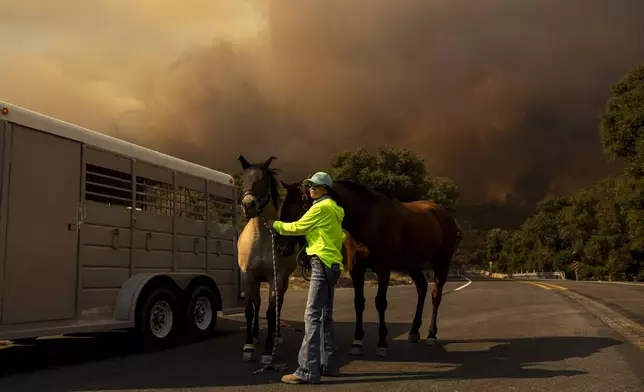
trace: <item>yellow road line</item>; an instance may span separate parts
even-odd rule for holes
[[[566,291],[564,290],[568,290],[568,288],[561,286],[555,284],[542,282],[542,284],[552,287],[560,289]]]
[[[541,283],[531,282],[522,282],[524,283],[531,284],[537,286],[546,290],[550,290],[553,288],[540,284]]]

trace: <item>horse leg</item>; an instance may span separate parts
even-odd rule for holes
[[[260,320],[261,296],[260,287],[261,283],[257,282],[254,288],[253,293],[254,291],[253,300],[253,328],[252,326],[253,334],[253,343],[257,345],[259,342]]]
[[[441,302],[442,296],[443,287],[447,279],[448,271],[448,267],[446,266],[435,271],[434,286],[432,292],[432,303],[433,307],[432,318],[428,336],[427,340],[427,344],[431,345],[435,344],[436,340],[437,330],[437,316],[439,307]]]
[[[261,303],[261,299],[258,282],[254,281],[246,283],[245,311],[246,325],[246,333],[245,344],[243,348],[243,361],[251,361],[258,343],[259,323],[258,317],[259,313],[259,307]]]
[[[420,339],[420,328],[422,324],[422,318],[425,300],[427,295],[428,287],[428,283],[421,269],[414,269],[410,271],[410,277],[414,282],[417,292],[418,297],[416,310],[411,329],[408,336],[408,342],[418,342]]]
[[[274,344],[274,336],[276,332],[276,306],[275,285],[273,281],[269,281],[269,301],[268,306],[266,311],[267,329],[267,334],[264,347],[264,351],[261,359],[261,363],[264,364],[268,363],[271,359],[271,355],[273,350]]]
[[[356,322],[354,336],[354,340],[351,348],[349,352],[350,355],[362,355],[364,346],[363,341],[364,337],[363,322],[363,314],[365,307],[364,287],[366,268],[362,267],[362,263],[357,263],[353,269],[350,272],[354,288],[354,306],[356,318]]]
[[[245,298],[245,309],[246,327],[246,331],[245,344],[243,348],[243,360],[248,361],[252,360],[252,356],[255,350],[255,345],[253,341],[252,331],[253,315],[253,302],[248,293]]]
[[[388,347],[387,340],[388,330],[385,321],[385,314],[387,307],[387,293],[390,277],[390,271],[386,270],[387,271],[381,271],[378,275],[378,289],[375,301],[376,307],[379,314],[379,338],[376,350],[376,354],[383,357],[386,356]]]
[[[282,336],[281,333],[281,315],[282,309],[284,302],[285,294],[288,289],[289,285],[289,276],[285,276],[282,280],[280,285],[278,289],[278,294],[279,304],[278,308],[279,312],[279,318],[277,325],[277,329],[276,334],[278,343],[281,343]]]
[[[281,339],[280,327],[278,323],[281,321],[277,319],[277,311],[276,300],[279,299],[279,308],[280,316],[285,294],[288,287],[288,278],[285,278],[283,284],[278,285],[277,289],[277,299],[275,293],[275,285],[271,282],[269,283],[270,287],[270,291],[268,308],[266,312],[266,316],[268,324],[266,341],[261,361],[264,365],[272,360],[274,363],[275,358],[270,358],[272,357],[275,344],[279,345],[280,341],[275,341]]]

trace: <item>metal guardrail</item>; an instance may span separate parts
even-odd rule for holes
[[[517,279],[525,279],[529,280],[534,279],[551,279],[566,280],[564,272],[533,272],[531,273],[514,273],[509,275],[510,278]]]
[[[566,280],[564,272],[533,272],[505,274],[503,273],[492,273],[488,271],[484,270],[467,270],[466,273],[474,274],[479,276],[500,279],[507,279],[530,280],[552,279],[559,280]]]
[[[531,272],[507,274],[495,273],[490,273],[489,271],[476,269],[461,269],[459,273],[487,279],[518,280],[567,280],[564,272]],[[578,283],[610,284],[631,286],[644,288],[644,282],[615,281],[595,280],[579,280]]]

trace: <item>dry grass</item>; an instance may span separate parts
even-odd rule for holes
[[[307,290],[310,283],[300,276],[294,276],[296,275],[290,277],[289,282],[289,290]],[[414,283],[408,276],[394,272],[391,274],[389,286],[410,285]],[[335,288],[352,288],[353,286],[349,273],[344,273]],[[365,287],[377,287],[377,278],[375,274],[368,271],[365,277]],[[268,288],[268,283],[262,283],[262,288]]]

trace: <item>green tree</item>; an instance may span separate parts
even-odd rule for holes
[[[497,263],[497,271],[502,272],[507,271],[507,261],[505,257],[502,257],[502,252],[510,237],[510,233],[508,231],[500,229],[493,229],[488,232],[486,250],[485,257],[486,255],[486,261]]]
[[[334,178],[350,179],[369,186],[378,187],[391,191],[394,195],[402,201],[419,200],[429,192],[429,185],[426,180],[427,174],[423,161],[410,151],[382,146],[372,153],[363,148],[353,152],[343,152],[333,157],[331,164],[331,171]]]
[[[565,270],[568,275],[572,275],[570,255],[576,250],[581,257],[580,276],[586,279],[621,279],[627,274],[641,272],[644,256],[644,67],[639,66],[632,69],[624,78],[614,85],[600,122],[599,133],[606,154],[612,159],[622,159],[626,167],[625,173],[618,177],[601,180],[593,187],[583,190],[571,197],[547,197],[537,205],[536,213],[526,220],[519,230],[507,235],[499,231],[491,231],[487,239],[487,253],[498,258],[508,271],[527,270]]]
[[[642,176],[643,172],[644,152],[644,66],[636,66],[620,81],[612,87],[612,95],[606,105],[600,124],[600,134],[605,152],[613,159],[620,158],[624,160],[629,171],[637,176]]]
[[[422,159],[409,150],[393,148],[382,146],[374,152],[363,149],[343,152],[333,157],[329,172],[335,178],[353,180],[368,186],[380,188],[390,192],[403,202],[426,199],[433,201],[452,211],[456,208],[457,203],[460,193],[456,184],[448,178],[429,176]]]
[[[427,177],[426,180],[428,182],[429,188],[426,194],[425,198],[443,206],[448,210],[454,212],[456,209],[460,193],[458,186],[451,180],[445,177]]]

